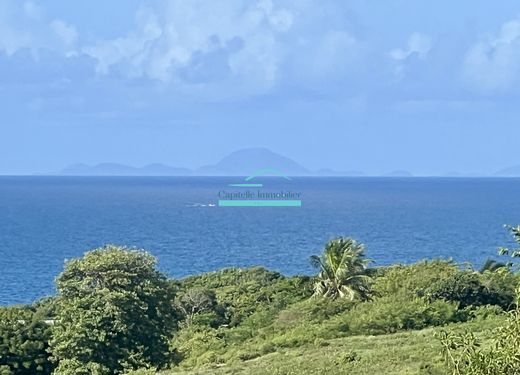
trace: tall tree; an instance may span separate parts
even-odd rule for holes
[[[58,363],[55,375],[119,374],[140,367],[157,368],[162,366],[168,362],[168,341],[176,323],[176,314],[172,305],[174,298],[173,292],[165,276],[156,269],[156,258],[145,252],[112,246],[108,246],[86,253],[83,258],[66,262],[64,271],[56,280],[58,291],[60,295],[56,320],[51,345],[52,358]]]
[[[363,245],[350,238],[338,238],[328,242],[321,256],[315,255],[311,256],[310,260],[312,265],[319,270],[316,281],[314,285],[314,295],[328,297],[333,299],[340,298],[347,298],[352,300],[358,297],[365,300],[369,295],[371,278],[366,273],[368,265],[371,262],[365,258]]]

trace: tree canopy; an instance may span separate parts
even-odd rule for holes
[[[156,269],[156,259],[146,252],[113,246],[107,246],[87,253],[81,258],[66,262],[64,271],[58,276],[56,283],[60,298],[58,303],[56,321],[51,342],[51,351],[54,359],[58,364],[55,374],[61,375],[100,374],[117,374],[142,367],[155,369],[168,363],[168,342],[176,324],[176,313],[173,307],[174,293],[165,276]]]

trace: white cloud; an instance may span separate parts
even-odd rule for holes
[[[41,48],[69,53],[77,39],[78,35],[74,26],[68,24],[62,20],[58,19],[50,21],[46,19],[44,11],[37,5],[31,1],[20,2],[11,0],[0,0],[0,50],[9,56],[21,49],[28,48],[34,52]]]
[[[425,58],[431,48],[431,38],[426,35],[418,33],[412,33],[407,42],[407,46],[404,48],[398,48],[391,50],[389,54],[392,59],[397,60],[404,60],[413,54],[415,54],[421,58]]]
[[[73,45],[76,41],[78,37],[78,34],[74,26],[70,25],[63,21],[58,19],[54,19],[50,24],[50,27],[63,43],[68,46]]]
[[[109,39],[90,39],[82,37],[76,27],[62,19],[53,19],[33,1],[0,0],[0,50],[12,55],[22,49],[29,49],[34,60],[38,60],[40,49],[51,50],[55,56],[84,58],[95,63],[95,74],[116,76],[123,79],[145,78],[159,83],[157,87],[171,89],[182,95],[191,95],[216,99],[263,94],[277,88],[320,87],[343,80],[358,73],[364,46],[348,28],[342,13],[343,4],[318,4],[312,0],[232,0],[220,1],[194,0],[157,0],[141,7],[136,13],[134,25],[126,32]],[[3,12],[3,4],[8,4],[10,12]]]
[[[497,35],[489,35],[476,43],[470,48],[465,57],[463,68],[464,68],[463,75],[466,81],[471,85],[482,91],[498,91],[505,90],[517,85],[520,78],[520,17],[503,24]]]
[[[182,70],[189,68],[195,58],[210,57],[218,50],[227,51],[227,64],[233,76],[254,81],[274,82],[278,71],[278,64],[281,58],[279,46],[278,34],[284,33],[290,30],[293,20],[293,14],[286,9],[276,8],[270,0],[247,3],[237,1],[221,3],[215,2],[209,7],[207,1],[204,7],[196,2],[190,2],[173,0],[163,2],[163,9],[141,9],[137,16],[137,30],[117,39],[101,41],[83,48],[83,52],[97,60],[99,73],[107,73],[114,68],[120,69],[132,76],[143,76],[166,82],[177,81]]]
[[[356,38],[345,30],[328,24],[318,17],[315,4],[301,0],[281,3],[270,0],[210,2],[204,1],[163,0],[158,8],[143,8],[138,12],[136,29],[119,38],[99,41],[83,48],[82,52],[95,59],[99,73],[106,74],[116,71],[131,77],[145,77],[178,86],[187,85],[211,85],[213,81],[243,92],[263,92],[272,88],[293,72],[286,70],[306,71],[298,76],[322,77],[332,72],[341,73],[346,67],[346,63],[356,46]]]

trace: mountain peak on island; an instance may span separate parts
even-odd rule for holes
[[[289,158],[262,147],[254,147],[235,151],[226,156],[214,165],[205,166],[200,168],[197,172],[201,174],[232,175],[242,175],[247,176],[259,170],[275,170],[287,175],[300,176],[309,175],[310,171],[295,161]]]
[[[413,177],[413,175],[411,172],[404,170],[395,170],[383,175],[386,177]]]

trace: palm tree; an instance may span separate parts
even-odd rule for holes
[[[366,274],[367,268],[370,261],[365,258],[363,245],[350,238],[340,238],[329,241],[325,246],[324,252],[321,256],[313,255],[310,259],[312,265],[319,270],[314,288],[314,296],[322,296],[334,299],[339,298],[347,298],[353,301],[357,296],[364,300],[369,297],[371,277]]]
[[[487,259],[483,266],[479,269],[478,273],[483,273],[487,271],[494,272],[500,269],[507,268],[508,268],[507,264],[490,259]]]

